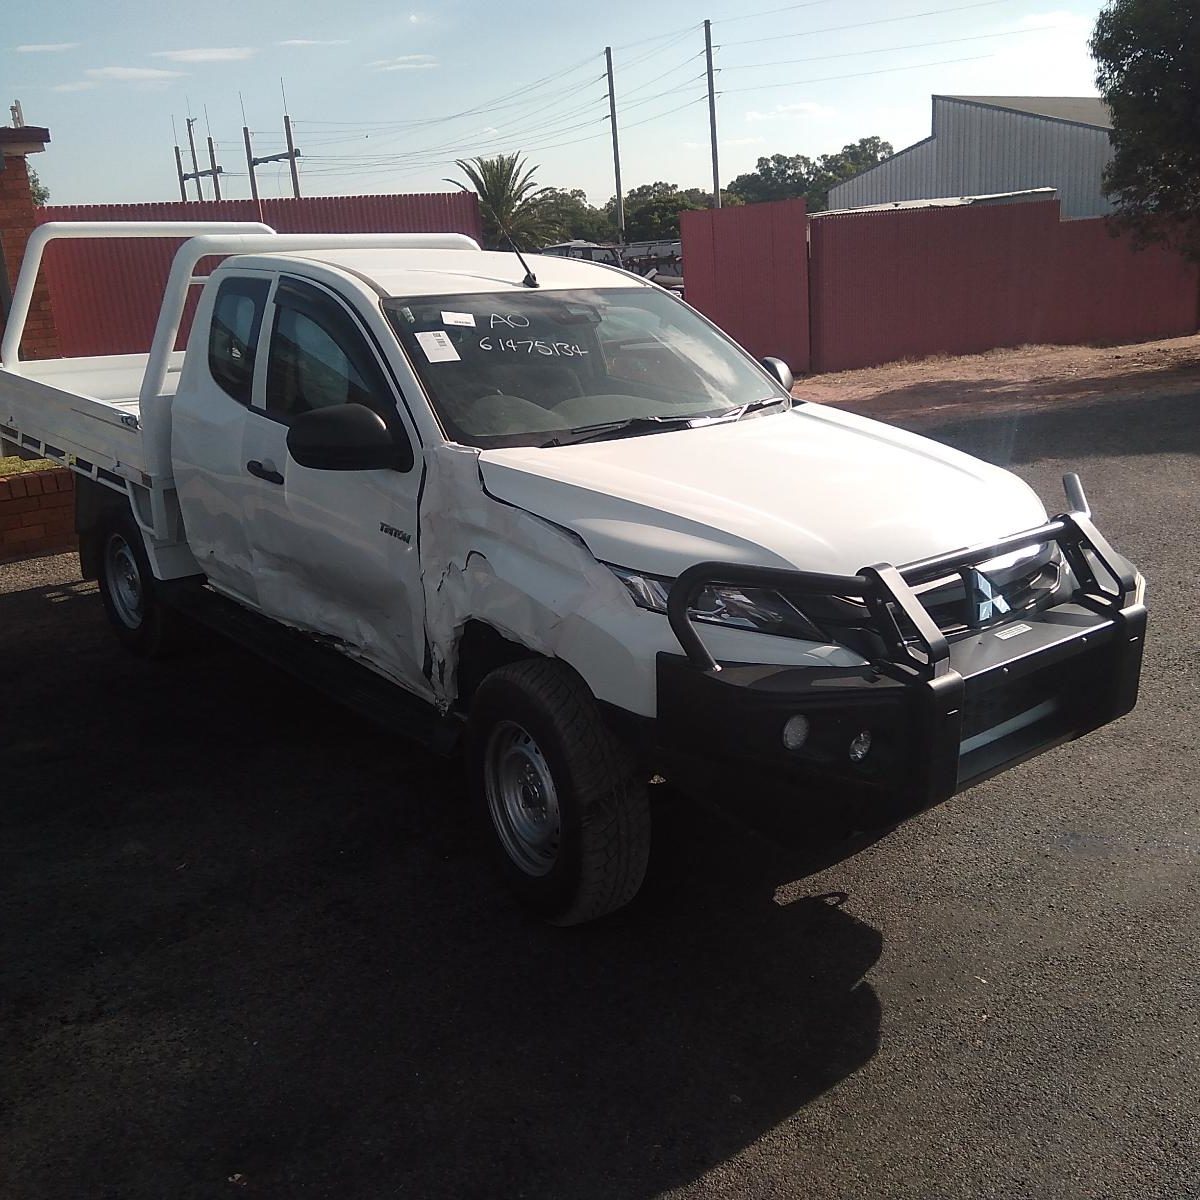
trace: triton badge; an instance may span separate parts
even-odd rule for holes
[[[407,532],[400,530],[385,522],[380,522],[380,531],[407,544],[411,544],[411,535]]]

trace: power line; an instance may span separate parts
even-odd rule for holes
[[[792,4],[780,7],[728,17],[719,18],[713,23],[727,24],[769,15],[773,15],[783,12],[809,8],[819,5],[833,2],[833,0],[805,0],[805,3]]]
[[[635,95],[647,87],[659,82],[678,71],[683,69],[699,58],[703,57],[705,51],[701,49],[667,70],[657,72],[655,76],[639,85],[621,90],[622,104],[625,97]]]
[[[416,159],[444,151],[454,151],[457,158],[466,152],[462,148],[467,141],[478,142],[482,139],[490,143],[497,135],[512,136],[510,130],[513,125],[522,125],[523,119],[507,123],[507,129],[503,126],[456,138],[452,141],[405,151],[399,151],[378,155],[374,154],[309,156],[310,160],[325,161],[351,157],[355,159],[393,162],[408,159]],[[562,125],[563,120],[572,121],[572,116],[565,112],[548,124],[542,127],[537,136],[554,135],[569,132],[608,120],[606,116],[597,116],[585,121]],[[600,97],[589,101],[587,107],[598,106],[604,97]]]
[[[697,30],[700,28],[699,24],[694,23],[688,26],[676,28],[663,34],[648,38],[639,38],[630,42],[610,47],[614,52],[636,46],[643,46]]]
[[[557,80],[582,69],[595,61],[597,55],[590,55],[573,65],[509,92],[470,108],[439,118],[417,119],[409,121],[342,121],[316,120],[304,121],[305,125],[337,126],[359,128],[369,126],[373,127],[410,128],[454,120],[464,116],[476,115],[485,111],[492,111],[519,96],[527,93],[543,85]]]
[[[842,75],[782,82],[774,84],[726,89],[720,94],[752,91],[771,90],[777,88],[802,86],[807,84],[857,78],[881,74],[912,70],[927,67],[977,61],[993,57],[991,54],[914,64],[910,65]]]
[[[724,46],[756,44],[768,41],[775,41],[869,27],[879,25],[923,18],[929,16],[951,13],[1011,3],[1011,0],[976,0],[975,3],[868,21],[832,27],[826,27],[788,34],[775,34],[765,37],[746,39],[723,43]]]
[[[872,49],[783,60],[774,60],[758,63],[732,66],[726,65],[722,69],[726,71],[748,70],[780,65],[790,65],[800,63],[815,62],[885,53],[892,53],[915,48],[922,48],[991,39],[1021,36],[1061,28],[1061,26],[1044,26],[1027,29],[916,43]]]
[[[406,173],[398,176],[388,170],[386,164],[365,165],[356,167],[323,166],[305,172],[310,176],[320,175],[329,177],[373,175],[387,173],[394,178],[404,178],[423,173],[432,167],[452,165],[454,158],[435,158],[422,162],[405,163]],[[700,94],[679,105],[621,127],[633,128],[652,123],[703,101],[706,94]],[[607,130],[590,136],[542,145],[530,145],[522,144],[521,149],[536,150],[547,150],[582,144],[608,137]]]
[[[621,70],[627,70],[675,46],[690,34],[698,30],[700,26],[693,25],[683,30],[675,37],[661,46],[650,50],[630,60],[620,62]]]

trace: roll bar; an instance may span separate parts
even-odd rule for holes
[[[50,241],[58,239],[100,239],[190,237],[199,234],[270,234],[274,232],[271,226],[254,222],[49,222],[34,229],[27,242],[0,349],[0,363],[11,370],[19,361],[19,350],[45,248]]]
[[[480,250],[478,243],[464,234],[278,234],[268,230],[231,235],[219,232],[192,237],[177,250],[168,279],[139,398],[140,406],[160,394],[165,383],[169,361],[182,319],[189,285],[198,262],[205,256],[346,249],[437,249]]]
[[[188,238],[176,252],[166,285],[139,399],[141,404],[161,394],[184,311],[188,288],[195,280],[192,274],[201,258],[210,255],[346,249],[435,249],[480,250],[477,241],[463,234],[277,234],[271,226],[256,222],[149,221],[145,222],[50,222],[37,227],[28,240],[0,349],[0,364],[11,370],[19,363],[19,347],[33,297],[34,287],[47,243],[57,239]]]

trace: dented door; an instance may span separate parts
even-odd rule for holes
[[[259,606],[266,614],[291,625],[325,635],[422,695],[430,694],[422,669],[424,657],[423,610],[416,532],[417,506],[423,462],[415,434],[397,402],[394,382],[346,305],[321,287],[284,278],[274,294],[267,364],[246,419],[242,455],[250,474],[247,520]],[[413,442],[415,465],[409,470],[327,471],[303,467],[288,455],[286,440],[291,420],[312,408],[347,402],[366,402]]]

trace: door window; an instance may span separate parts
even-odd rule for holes
[[[214,381],[232,398],[244,404],[250,404],[254,372],[255,354],[269,287],[268,280],[234,277],[221,282],[214,306],[210,326],[208,352],[209,368]]]
[[[380,414],[391,426],[395,424],[396,415],[390,387],[367,342],[344,309],[324,293],[295,281],[283,280],[277,288],[275,317],[267,366],[265,413],[285,422],[307,411],[348,403],[364,404]]]

